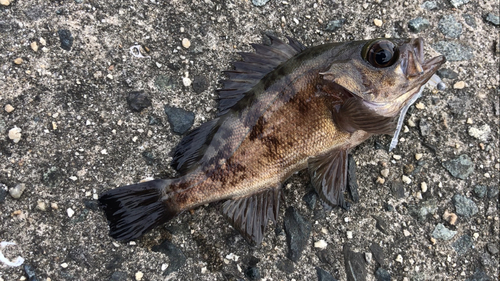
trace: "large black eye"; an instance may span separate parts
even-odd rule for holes
[[[373,66],[379,68],[383,68],[391,66],[398,60],[399,55],[398,48],[391,41],[385,40],[377,40],[377,41],[369,43],[364,47],[362,52],[363,58]]]

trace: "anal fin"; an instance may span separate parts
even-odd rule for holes
[[[309,159],[308,164],[308,168],[312,184],[318,194],[322,200],[331,206],[340,206],[347,209],[347,206],[343,194],[346,189],[347,177],[347,165],[348,155],[347,150],[335,150],[328,153]]]
[[[281,188],[271,188],[256,194],[246,197],[228,200],[223,205],[222,210],[224,215],[235,229],[237,229],[246,240],[251,244],[257,245],[261,243],[269,220],[276,222],[278,215]]]

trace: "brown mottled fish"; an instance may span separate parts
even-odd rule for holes
[[[110,235],[118,240],[128,241],[139,237],[156,226],[166,222],[182,212],[207,203],[224,200],[222,210],[225,217],[248,241],[260,244],[269,220],[277,221],[281,184],[295,172],[308,168],[312,184],[322,200],[332,206],[345,206],[343,194],[346,188],[348,151],[374,134],[391,134],[395,132],[398,117],[401,121],[406,109],[420,95],[421,89],[445,61],[443,55],[424,61],[423,39],[379,39],[326,44],[307,48],[296,40],[288,38],[288,44],[273,36],[266,35],[271,44],[253,44],[255,53],[241,53],[243,60],[234,63],[234,70],[226,71],[227,80],[222,81],[223,87],[218,91],[220,95],[219,113],[216,118],[203,124],[186,135],[174,150],[172,165],[180,174],[179,178],[155,180],[121,187],[104,192],[99,199],[105,211],[110,227]]]

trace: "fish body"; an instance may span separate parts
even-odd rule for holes
[[[222,81],[223,86],[219,91],[219,116],[187,134],[174,151],[172,165],[181,174],[178,178],[157,180],[121,187],[105,192],[100,198],[110,225],[110,235],[119,240],[132,240],[182,212],[207,203],[223,200],[222,212],[232,225],[251,243],[260,243],[269,220],[276,221],[278,215],[281,184],[294,173],[308,168],[312,184],[323,201],[332,206],[346,206],[342,195],[345,190],[347,173],[347,155],[349,150],[376,134],[390,134],[394,132],[398,115],[444,62],[444,56],[423,61],[423,39],[380,39],[326,44],[308,48],[291,38],[287,44],[274,36],[266,36],[272,43],[268,45],[253,44],[256,53],[242,53],[243,60],[233,64],[235,69],[225,72],[229,79]]]

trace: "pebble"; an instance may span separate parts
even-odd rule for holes
[[[346,22],[346,20],[344,19],[339,19],[337,20],[333,20],[327,23],[325,30],[326,31],[332,32],[337,30],[341,28]]]
[[[426,119],[422,118],[419,121],[419,129],[422,136],[426,136],[429,135],[431,128],[430,124],[429,123]]]
[[[471,0],[450,0],[450,4],[455,8],[457,8],[469,2]]]
[[[486,246],[488,252],[490,252],[490,254],[495,255],[499,253],[499,251],[498,246],[494,243],[488,243]]]
[[[60,47],[65,50],[70,51],[73,44],[74,39],[70,31],[65,29],[60,29],[59,31],[58,29],[58,33],[60,41]]]
[[[460,179],[465,180],[468,176],[474,172],[475,167],[474,163],[471,158],[467,155],[466,154],[462,154],[456,158],[446,161],[442,162],[443,167],[453,176]]]
[[[416,127],[416,125],[413,120],[409,119],[407,123],[408,123],[408,126],[412,127]]]
[[[382,20],[378,19],[374,19],[373,21],[376,26],[381,27],[383,23]]]
[[[187,77],[183,77],[182,80],[182,82],[185,87],[189,87],[192,83],[192,80],[191,79]]]
[[[379,281],[391,281],[392,279],[390,274],[387,270],[382,268],[383,267],[379,267],[375,273],[376,280]]]
[[[23,63],[23,59],[21,58],[15,58],[13,62],[18,65],[22,64]]]
[[[381,177],[377,177],[376,183],[380,184],[384,184],[385,183],[385,179]]]
[[[466,254],[473,246],[473,238],[468,235],[463,235],[457,240],[453,243],[452,242],[452,246],[456,252],[460,255]]]
[[[426,1],[420,6],[423,8],[429,10],[437,9],[438,7],[436,1]]]
[[[415,159],[418,161],[419,160],[423,157],[423,154],[419,153],[416,153],[415,155]]]
[[[500,188],[497,184],[496,186],[491,186],[488,188],[488,192],[487,194],[488,198],[493,199],[493,198],[497,198],[499,193],[500,193]]]
[[[68,266],[68,264],[66,263],[62,263],[60,266],[63,268],[67,268]]]
[[[404,229],[403,232],[404,236],[407,237],[411,235],[411,233],[406,229]]]
[[[446,210],[445,211],[443,215],[443,219],[449,222],[451,226],[452,225],[455,225],[458,218],[458,217],[455,213],[451,213]]]
[[[31,47],[33,51],[37,52],[38,50],[38,45],[36,41],[35,41],[31,43],[30,46]]]
[[[347,276],[346,280],[366,280],[367,271],[364,256],[362,253],[355,252],[351,250],[348,244],[345,244],[343,248],[344,259],[344,263]]]
[[[252,0],[252,4],[259,7],[263,6],[271,0]]]
[[[5,201],[5,199],[7,195],[8,191],[8,187],[5,185],[1,183],[0,184],[0,203],[6,202]]]
[[[465,217],[469,217],[473,216],[478,213],[478,208],[474,201],[470,199],[469,198],[459,194],[456,194],[453,198],[453,202],[455,206],[457,214]]]
[[[438,29],[446,36],[452,38],[458,38],[462,33],[462,24],[456,21],[455,17],[452,15],[444,15],[440,20],[438,24]]]
[[[195,116],[193,112],[187,111],[181,108],[172,107],[167,105],[163,108],[168,118],[168,121],[174,132],[181,135],[185,133],[190,129],[194,122]]]
[[[74,214],[75,213],[74,210],[73,210],[70,208],[67,209],[67,214],[70,219]]]
[[[383,177],[387,178],[389,174],[389,169],[382,169],[381,172],[380,172]]]
[[[473,58],[473,50],[471,47],[456,42],[446,41],[439,41],[431,46],[436,50],[436,51],[446,56],[447,61],[458,61],[469,60]]]
[[[488,13],[485,18],[486,22],[488,22],[496,26],[500,26],[500,18],[499,16],[492,13]]]
[[[58,206],[57,203],[54,202],[50,204],[52,209],[54,210],[58,210]]]
[[[314,246],[315,248],[324,249],[327,247],[327,243],[323,240],[320,240],[316,242],[315,241]]]
[[[328,272],[318,267],[316,267],[317,277],[318,277],[318,281],[336,281],[336,279]]]
[[[307,245],[308,241],[311,231],[311,224],[300,215],[294,207],[290,207],[286,209],[284,221],[284,226],[286,234],[286,238],[288,249],[287,257],[291,260],[295,262],[299,260],[301,256],[303,251]]]
[[[478,185],[476,187],[475,185],[474,191],[475,195],[479,198],[484,198],[486,196],[487,192],[487,188],[486,186]]]
[[[368,264],[371,264],[373,260],[373,254],[370,252],[365,252],[364,255],[365,255],[365,259]]]
[[[408,27],[410,30],[411,31],[417,33],[422,31],[426,29],[430,26],[430,22],[426,19],[420,17],[416,17],[418,18],[413,19],[408,22]]]
[[[6,6],[10,5],[11,1],[9,0],[0,0],[0,4],[4,6]]]
[[[183,38],[182,41],[182,46],[187,49],[191,46],[191,43],[189,39],[185,38]]]
[[[9,194],[10,194],[12,198],[17,199],[19,199],[25,190],[26,189],[26,185],[23,183],[19,183],[21,184],[17,184],[14,188],[10,188],[9,190]]]
[[[410,178],[408,176],[404,175],[402,177],[402,181],[407,184],[410,184],[412,182]]]
[[[411,214],[417,217],[418,220],[421,221],[425,220],[428,215],[430,214],[434,214],[437,210],[437,200],[433,199],[425,201],[424,201],[420,203],[420,204],[416,206],[411,204],[408,208]]]
[[[469,124],[473,124],[473,122],[472,118],[467,118],[466,123]]]
[[[436,72],[439,77],[441,78],[454,79],[458,78],[458,73],[450,69],[446,68],[441,68],[443,69],[440,69]]]
[[[24,264],[23,268],[27,277],[28,277],[28,281],[38,281],[41,280],[36,277],[36,273],[35,269],[32,265],[28,264]]]
[[[456,82],[453,86],[454,89],[463,89],[465,86],[465,82],[463,81],[460,81]]]
[[[414,106],[418,109],[425,109],[425,105],[422,103],[420,102],[418,103]]]
[[[41,211],[46,211],[46,205],[44,201],[38,201],[37,204],[36,209],[40,210]]]
[[[142,279],[144,275],[141,271],[139,271],[135,273],[135,280],[139,281],[142,280]]]
[[[40,44],[44,46],[46,46],[46,40],[42,37],[40,37],[39,40]]]
[[[154,246],[150,249],[155,252],[159,252],[165,254],[169,259],[170,263],[166,270],[163,273],[164,276],[168,276],[171,273],[178,270],[185,264],[187,259],[181,250],[181,249],[176,246],[171,242],[169,240],[165,240],[159,245]]]
[[[402,158],[401,155],[399,155],[395,154],[394,156],[393,154],[393,158],[396,160],[400,160]]]
[[[428,189],[428,187],[426,182],[422,182],[421,185],[421,190],[424,194]]]
[[[403,259],[402,255],[398,254],[395,260],[397,262],[401,263],[402,264],[403,263]]]
[[[145,91],[136,91],[134,92],[130,92],[127,98],[127,102],[130,107],[133,111],[139,112],[146,108],[151,106],[153,104],[152,103],[149,97],[143,92]]]
[[[8,104],[6,104],[4,108],[4,110],[8,113],[10,113],[14,111],[15,109],[12,105]]]
[[[11,139],[14,143],[18,143],[20,141],[21,137],[21,129],[17,127],[13,127],[15,128],[10,129],[8,135],[9,139]]]
[[[487,124],[482,125],[484,126],[478,127],[473,127],[469,128],[468,133],[471,136],[477,139],[485,142],[488,141],[489,137],[490,137],[491,129],[489,125]]]
[[[314,210],[316,205],[317,199],[317,193],[313,190],[311,190],[311,191],[305,194],[302,199],[303,199],[306,204],[306,205],[310,210]]]
[[[352,239],[353,237],[353,232],[351,231],[346,231],[346,236],[348,239]]]
[[[198,94],[202,93],[204,91],[208,88],[209,84],[209,83],[206,77],[201,75],[198,75],[193,78],[192,86],[194,91]]]

